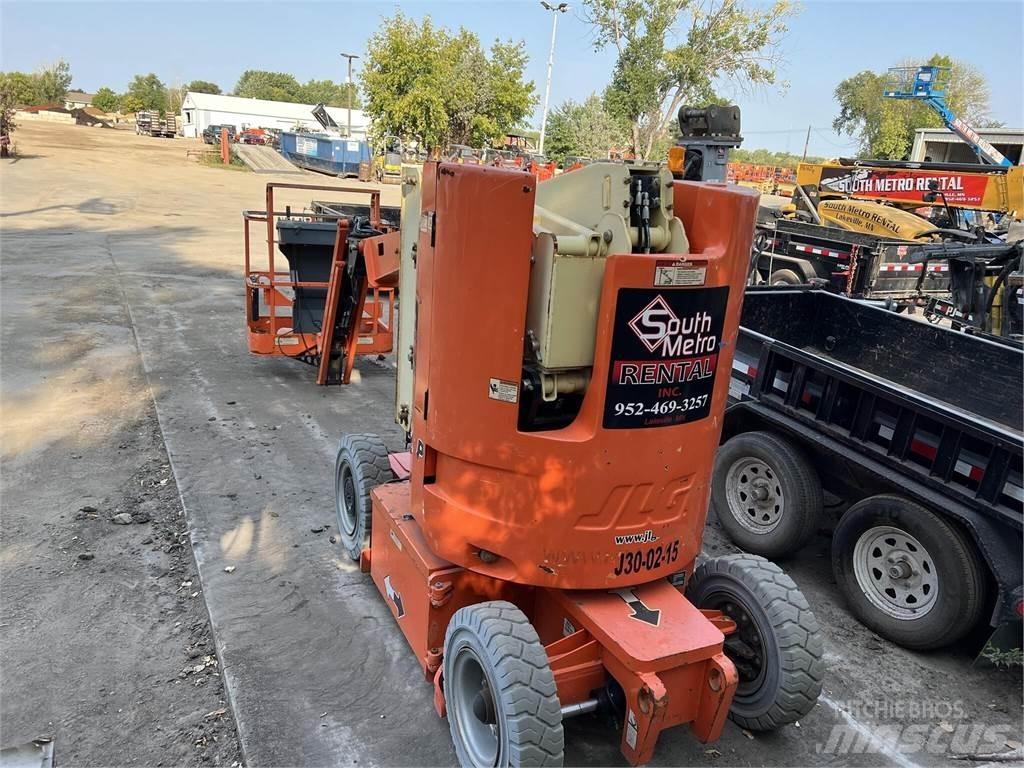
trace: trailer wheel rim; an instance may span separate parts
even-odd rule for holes
[[[450,669],[449,692],[449,717],[456,717],[459,738],[473,766],[497,766],[500,752],[502,720],[499,704],[495,699],[493,685],[477,655],[469,646],[464,645],[457,650]]]
[[[933,558],[920,541],[906,531],[890,526],[876,526],[863,532],[855,543],[853,554],[853,570],[858,586],[872,605],[887,615],[900,620],[919,619],[928,613],[937,601],[939,586],[938,576]]]
[[[337,494],[339,517],[345,533],[350,536],[354,535],[357,527],[356,510],[357,503],[355,483],[351,467],[347,462],[342,465],[341,472],[341,492]]]
[[[754,457],[747,457],[736,460],[730,467],[726,476],[726,495],[730,513],[742,527],[756,534],[763,535],[771,532],[781,523],[785,510],[785,500],[780,479],[772,467],[762,460]]]

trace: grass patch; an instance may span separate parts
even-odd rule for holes
[[[202,154],[199,159],[200,164],[205,166],[240,171],[245,171],[249,170],[234,150],[230,150],[230,163],[227,165],[223,164],[219,149]]]

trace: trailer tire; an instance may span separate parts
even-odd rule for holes
[[[385,445],[378,435],[353,433],[342,435],[336,456],[335,471],[335,502],[340,542],[351,559],[358,561],[362,550],[369,543],[372,515],[370,492],[373,488],[394,479]]]
[[[772,432],[754,431],[736,434],[718,450],[712,477],[711,503],[718,520],[731,540],[744,550],[770,558],[784,557],[800,549],[817,529],[823,508],[823,497],[819,476],[805,454],[791,441]]]
[[[453,616],[446,630],[443,663],[443,687],[449,724],[458,762],[462,766],[562,766],[564,757],[564,736],[561,708],[554,679],[545,650],[533,626],[519,608],[507,601],[489,601],[461,608]]]
[[[737,630],[726,637],[725,652],[736,666],[740,679],[729,714],[731,720],[747,730],[768,731],[796,721],[812,710],[821,691],[824,672],[824,644],[817,621],[805,598],[791,578],[772,562],[756,555],[737,554],[708,559],[696,569],[686,589],[686,597],[698,608],[720,610],[737,624]]]
[[[770,277],[769,281],[772,286],[787,285],[802,285],[805,281],[795,271],[788,269],[780,269],[773,272]]]
[[[862,500],[850,507],[842,517],[833,534],[832,557],[835,579],[852,612],[860,622],[880,635],[906,648],[924,650],[945,646],[961,638],[977,624],[986,601],[985,577],[976,549],[964,533],[921,505],[897,495],[877,495]]]

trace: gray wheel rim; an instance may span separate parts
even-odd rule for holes
[[[336,492],[336,499],[339,521],[345,534],[350,536],[354,535],[357,527],[356,512],[356,496],[355,483],[350,465],[346,462],[342,464]]]
[[[458,647],[450,668],[448,712],[449,716],[457,719],[459,738],[465,751],[474,766],[497,766],[501,751],[503,715],[494,694],[493,682],[489,678],[478,656],[470,646],[464,645]]]
[[[928,551],[915,537],[900,529],[890,526],[876,526],[863,532],[854,546],[853,558],[854,574],[860,590],[874,606],[888,616],[901,620],[917,619],[925,615],[934,607],[938,595],[939,583],[934,561]]]
[[[759,535],[770,533],[779,525],[785,512],[785,502],[781,481],[772,467],[762,460],[754,457],[744,457],[733,462],[726,475],[726,495],[730,514],[745,529]]]

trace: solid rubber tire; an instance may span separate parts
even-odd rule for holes
[[[738,689],[729,712],[729,718],[747,730],[769,731],[794,722],[808,714],[814,706],[821,692],[824,673],[824,644],[818,623],[803,594],[789,576],[773,563],[757,555],[735,554],[709,559],[696,569],[686,589],[686,596],[698,608],[713,607],[706,602],[716,594],[725,594],[742,603],[764,639],[766,675],[757,687],[751,690]]]
[[[363,548],[368,547],[372,521],[370,492],[374,487],[392,481],[394,477],[388,457],[388,451],[381,438],[375,434],[344,434],[339,443],[335,465],[335,504],[340,542],[351,559],[358,561]],[[355,493],[354,528],[350,530],[342,509],[342,479],[347,468],[351,473]]]
[[[498,760],[501,766],[562,766],[564,757],[564,733],[557,689],[546,653],[533,626],[519,608],[507,601],[489,601],[460,608],[453,616],[446,629],[443,682],[446,701],[452,701],[449,686],[451,666],[461,645],[466,644],[473,652],[486,675],[505,725]],[[461,741],[458,718],[450,705],[447,716],[460,766],[471,765]]]

